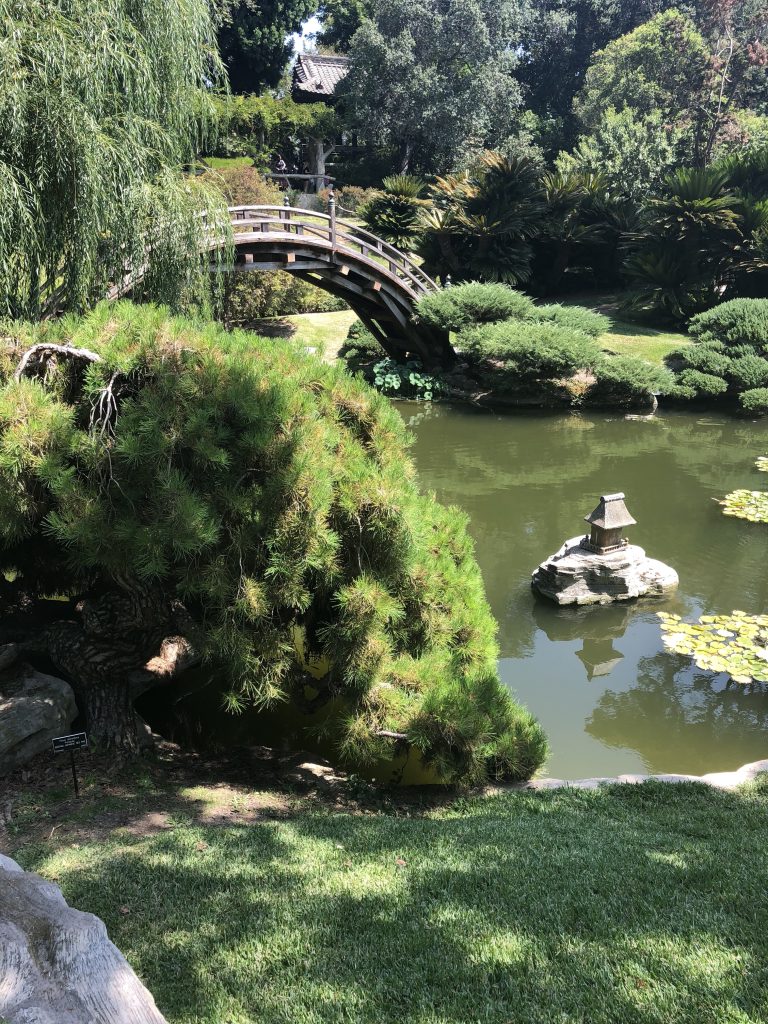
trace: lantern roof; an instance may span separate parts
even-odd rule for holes
[[[618,493],[601,496],[599,504],[590,515],[585,516],[585,521],[595,526],[608,530],[618,529],[636,524],[636,520],[631,516],[626,506],[624,493]]]

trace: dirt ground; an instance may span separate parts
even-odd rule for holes
[[[225,757],[205,757],[162,741],[151,754],[126,762],[86,752],[76,755],[81,797],[75,798],[70,762],[66,755],[41,754],[27,765],[0,780],[0,852],[12,856],[16,849],[29,844],[69,845],[93,841],[118,832],[133,836],[148,835],[168,829],[179,818],[206,825],[250,824],[258,820],[287,818],[317,810],[338,811],[355,814],[385,813],[412,816],[456,799],[457,793],[435,787],[384,790],[340,771],[313,755],[301,753],[278,757],[270,748],[250,747],[230,751]]]

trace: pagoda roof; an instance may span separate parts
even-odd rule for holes
[[[332,99],[339,84],[349,72],[349,58],[345,56],[314,54],[299,54],[294,66],[292,88],[292,95],[295,100],[319,101]]]
[[[618,529],[636,524],[636,520],[631,516],[626,506],[624,493],[618,493],[601,496],[599,504],[590,515],[585,516],[585,521],[600,528],[611,530]]]

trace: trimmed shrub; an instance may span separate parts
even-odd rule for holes
[[[222,192],[230,206],[249,205],[283,205],[283,195],[279,188],[272,181],[267,179],[253,166],[238,167],[210,170],[200,177],[205,181],[209,181]]]
[[[721,377],[725,377],[728,373],[732,362],[723,350],[723,346],[719,344],[709,343],[708,344],[696,345],[676,352],[669,358],[680,359],[686,366],[705,374]]]
[[[418,303],[416,312],[419,320],[433,327],[458,333],[475,325],[495,323],[512,319],[532,319],[536,308],[530,298],[502,283],[490,283],[471,282],[449,287],[423,297]]]
[[[728,389],[728,382],[721,377],[706,373],[693,369],[685,369],[680,374],[678,379],[684,390],[680,395],[689,395],[694,398],[695,395],[714,396],[723,395]],[[691,390],[695,394],[690,394]]]
[[[768,386],[768,359],[763,358],[756,354],[752,353],[733,359],[730,365],[730,375],[740,391],[745,391],[763,388]]]
[[[768,299],[734,299],[693,317],[688,327],[690,335],[701,342],[718,341],[728,346],[742,345],[746,344],[760,352],[768,354]]]
[[[375,358],[380,359],[384,357],[385,353],[382,347],[361,321],[357,320],[351,326],[347,334],[347,338],[339,353],[340,357],[352,363],[369,361]]]
[[[591,368],[601,360],[601,351],[595,341],[580,331],[567,330],[553,324],[519,321],[507,321],[497,324],[492,324],[466,331],[462,336],[462,353],[476,360],[490,360],[503,363],[505,372],[525,384],[530,382],[568,378],[579,370]]]
[[[608,331],[612,325],[612,321],[607,317],[584,307],[576,306],[564,306],[556,303],[535,307],[531,318],[554,323],[561,327],[581,331],[591,337],[597,338]]]
[[[740,403],[743,409],[749,413],[761,415],[768,413],[768,388],[764,387],[745,391],[740,395]]]
[[[587,402],[596,404],[627,406],[650,404],[656,394],[668,392],[674,388],[674,377],[669,370],[655,366],[639,358],[628,356],[620,356],[601,359],[594,369],[597,380],[587,394]]]
[[[768,386],[768,299],[736,299],[722,304],[693,318],[689,330],[697,343],[673,355],[670,360],[679,370],[679,397],[716,396],[721,395],[738,396],[743,408],[750,412],[761,412],[761,394]]]

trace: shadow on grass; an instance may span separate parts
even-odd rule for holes
[[[673,787],[650,784],[598,792],[514,793],[464,802],[423,818],[325,813],[222,829],[176,821],[174,829],[150,837],[46,854],[29,850],[24,862],[58,878],[71,904],[98,913],[172,1022],[387,1022],[640,1022],[763,1023],[768,1002],[766,870],[768,866],[768,785],[738,795],[717,793],[695,785]]]

